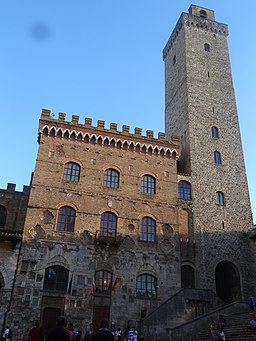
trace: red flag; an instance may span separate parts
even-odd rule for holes
[[[96,286],[93,280],[92,287],[92,295],[95,295],[96,293]]]
[[[115,290],[119,282],[120,278],[118,277],[116,277],[112,287],[112,290]]]

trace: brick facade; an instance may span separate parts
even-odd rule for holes
[[[59,119],[52,119],[49,110],[43,110],[39,126],[39,147],[29,201],[23,237],[23,244],[16,284],[14,310],[21,330],[26,327],[28,313],[31,319],[38,314],[46,319],[45,314],[58,305],[61,313],[65,313],[68,319],[78,324],[85,330],[92,319],[97,320],[97,309],[109,311],[108,317],[123,328],[129,319],[138,320],[145,314],[157,307],[160,303],[176,292],[180,284],[180,272],[179,229],[177,199],[177,158],[179,154],[179,140],[175,135],[169,143],[163,133],[159,133],[157,139],[153,137],[153,131],[148,131],[146,136],[141,136],[141,129],[135,128],[134,134],[129,133],[129,126],[124,126],[122,132],[117,131],[117,125],[110,123],[110,129],[104,129],[104,121],[98,121],[97,127],[91,126],[91,120],[86,119],[84,124],[78,124],[78,118],[73,116],[72,122],[65,122],[65,114],[59,114]],[[49,291],[44,288],[46,267],[60,265],[69,271],[66,292]],[[145,299],[139,295],[136,282],[138,275],[148,274],[157,280],[157,297],[149,299]],[[112,275],[111,295],[92,295],[92,285],[95,279],[95,273],[101,270],[107,271]],[[76,212],[74,232],[58,231],[57,223],[59,209],[64,206],[72,207]],[[100,231],[101,215],[105,212],[114,213],[117,218],[117,230],[115,238],[109,240],[101,236]],[[145,216],[156,221],[156,236],[153,242],[141,240],[140,233],[140,223]],[[78,182],[64,180],[64,166],[70,162],[80,165],[80,176]],[[104,185],[104,174],[107,169],[115,169],[120,175],[118,188],[109,188]],[[155,194],[143,193],[141,189],[143,175],[149,175],[155,179]]]

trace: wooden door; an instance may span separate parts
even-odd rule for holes
[[[50,330],[51,330],[57,326],[57,319],[61,314],[61,309],[59,308],[50,308],[46,307],[48,308],[44,308],[43,313],[43,317],[42,322],[43,320],[43,327],[47,334]]]
[[[101,320],[105,319],[109,320],[110,310],[110,306],[94,306],[93,309],[93,323],[96,329],[98,329],[100,326]]]

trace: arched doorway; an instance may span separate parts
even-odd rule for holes
[[[227,303],[230,303],[241,299],[240,275],[236,266],[232,263],[228,261],[222,261],[216,266],[215,273],[216,289],[217,295]]]
[[[181,266],[181,287],[184,288],[195,288],[195,279],[194,268],[188,265],[185,265]]]

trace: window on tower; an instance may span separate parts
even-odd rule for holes
[[[207,18],[207,12],[204,10],[200,10],[200,17]]]
[[[183,181],[179,181],[178,186],[178,199],[189,200],[191,200],[191,186],[189,182],[185,181],[181,180]]]
[[[222,206],[224,206],[224,196],[223,192],[219,191],[217,192],[216,193],[216,204]]]
[[[210,45],[207,43],[204,44],[204,49],[206,52],[210,52]]]
[[[221,160],[221,153],[218,151],[214,151],[214,163],[217,164],[221,164],[222,163]]]
[[[214,126],[211,128],[212,138],[217,139],[219,138],[219,134],[218,129],[216,126]]]

